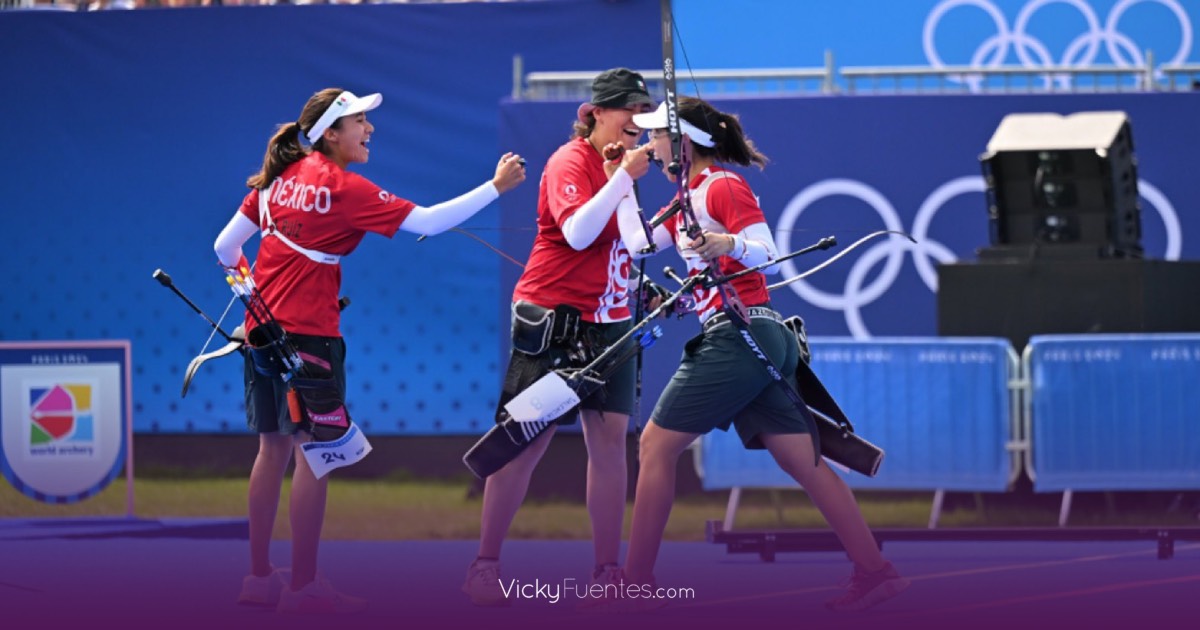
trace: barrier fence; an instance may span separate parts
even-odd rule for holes
[[[1068,65],[980,67],[976,66],[888,66],[836,67],[832,51],[826,51],[824,67],[712,69],[690,69],[678,75],[681,92],[710,98],[732,95],[861,94],[1030,93],[1054,93],[1193,91],[1200,88],[1200,64],[1155,64],[1153,51],[1147,50],[1142,66],[1096,64],[1084,67]],[[513,90],[511,95],[514,100],[586,100],[590,97],[591,81],[601,69],[582,71],[538,71],[525,73],[524,59],[519,55],[513,57]],[[646,79],[651,95],[663,92],[661,70],[637,70]]]
[[[1200,397],[1200,334],[1148,334],[1136,335],[1034,336],[1019,361],[1008,340],[987,338],[897,338],[862,341],[813,338],[813,367],[862,435],[887,451],[880,473],[874,479],[846,472],[847,482],[859,489],[926,490],[936,492],[929,528],[936,527],[944,491],[1000,492],[1010,489],[1023,471],[1032,481],[1035,492],[1064,492],[1059,526],[1067,524],[1073,490],[1200,490],[1200,426],[1194,421]],[[701,438],[694,452],[696,468],[705,489],[730,489],[730,499],[722,529],[731,530],[742,488],[797,487],[764,451],[745,451],[734,433],[717,432]]]
[[[1073,491],[1120,490],[1183,490],[1200,488],[1200,425],[1195,421],[1200,404],[1200,334],[1160,335],[1033,336],[1022,361],[1030,381],[1023,422],[1033,447],[1025,453],[1025,468],[1037,492],[1064,492],[1059,525],[1066,524]]]

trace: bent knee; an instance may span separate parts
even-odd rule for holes
[[[675,461],[689,445],[694,437],[669,431],[651,423],[647,423],[647,429],[643,432],[639,441],[639,462],[646,463],[656,461]]]

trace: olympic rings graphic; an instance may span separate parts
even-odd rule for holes
[[[1011,49],[1023,67],[1032,69],[1053,66],[1089,67],[1096,61],[1102,43],[1113,64],[1121,68],[1142,67],[1146,62],[1141,47],[1129,36],[1118,29],[1121,18],[1131,7],[1144,3],[1161,4],[1174,14],[1180,29],[1180,44],[1174,54],[1166,63],[1176,65],[1186,63],[1192,47],[1192,25],[1190,17],[1177,0],[1121,0],[1113,6],[1103,24],[1091,5],[1086,0],[1029,0],[1019,12],[1011,28],[1001,10],[990,0],[942,0],[927,16],[923,31],[923,45],[927,60],[935,68],[946,68],[935,42],[935,34],[944,17],[950,10],[960,7],[975,7],[985,12],[995,25],[996,33],[979,44],[971,58],[969,66],[980,68],[998,68],[1005,62]],[[1070,41],[1059,59],[1054,59],[1047,44],[1027,31],[1035,12],[1050,4],[1065,4],[1075,8],[1086,22],[1086,30]],[[979,74],[963,78],[973,91],[978,91],[983,80]],[[1061,76],[1056,79],[1065,87],[1069,87],[1069,77]]]
[[[788,285],[801,299],[819,308],[842,311],[850,334],[857,339],[870,339],[872,335],[863,317],[862,309],[889,291],[902,271],[905,255],[912,252],[915,269],[924,284],[933,294],[937,292],[937,275],[935,263],[954,263],[959,259],[951,248],[930,238],[929,234],[936,215],[951,199],[968,194],[984,194],[987,185],[981,176],[963,176],[951,180],[939,186],[922,202],[914,216],[911,233],[916,244],[896,234],[878,241],[859,256],[847,274],[844,287],[840,294],[823,291],[801,280]],[[852,179],[837,178],[820,181],[804,188],[791,199],[782,212],[775,230],[777,251],[792,252],[791,236],[804,210],[823,198],[840,195],[859,200],[874,210],[887,230],[904,231],[901,217],[887,197],[866,183]],[[1166,230],[1166,260],[1178,260],[1182,250],[1182,232],[1178,215],[1170,201],[1159,189],[1143,179],[1138,179],[1139,197],[1155,209]],[[792,259],[781,264],[781,276],[789,278],[800,274]],[[864,284],[868,275],[882,261],[884,266],[874,281]]]

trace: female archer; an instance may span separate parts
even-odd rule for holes
[[[755,271],[732,279],[727,287],[697,285],[693,294],[703,333],[687,342],[681,364],[660,397],[640,440],[640,464],[625,571],[627,584],[654,584],[653,569],[674,498],[677,459],[694,440],[713,430],[734,427],[747,449],[767,449],[783,470],[804,487],[836,533],[854,564],[848,591],[826,604],[834,610],[860,610],[880,603],[902,592],[910,584],[883,558],[848,485],[815,454],[809,412],[794,403],[774,382],[747,345],[724,307],[740,297],[750,334],[788,382],[794,382],[799,358],[798,342],[770,303],[764,273]],[[723,277],[777,259],[773,238],[756,198],[745,180],[721,164],[764,167],[767,159],[744,134],[739,119],[699,99],[682,97],[678,109],[687,188],[665,167],[666,176],[681,186],[680,210],[653,230],[654,252],[675,244],[692,276],[709,271]],[[648,249],[646,232],[633,199],[624,199],[617,212],[623,240],[635,256]],[[633,116],[634,124],[649,130],[650,144],[657,156],[672,155],[665,102],[655,112]],[[618,605],[654,601],[633,599],[612,602]],[[777,266],[767,266],[763,272],[776,273]]]
[[[297,120],[281,125],[269,141],[261,169],[246,181],[251,190],[213,245],[220,263],[228,269],[244,267],[243,244],[262,230],[253,278],[271,312],[299,350],[327,365],[344,397],[346,344],[341,336],[338,297],[342,274],[340,259],[354,251],[368,232],[392,238],[399,229],[418,234],[437,234],[464,221],[525,180],[524,160],[511,152],[499,158],[493,177],[464,195],[427,208],[390,193],[348,168],[368,161],[373,127],[366,114],[382,104],[380,93],[361,97],[334,87],[314,93],[304,105]],[[366,600],[338,592],[317,571],[317,555],[326,504],[328,477],[317,477],[301,453],[301,446],[313,439],[310,427],[290,420],[286,387],[280,372],[252,361],[253,351],[246,354],[245,396],[248,427],[259,435],[259,448],[250,476],[248,494],[250,573],[244,579],[239,604],[275,607],[283,613],[352,613],[366,608]],[[283,481],[292,453],[296,453],[289,507],[292,541],[291,572],[276,570],[269,561],[269,548]],[[249,339],[253,339],[255,321],[248,317]]]

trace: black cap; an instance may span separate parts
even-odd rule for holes
[[[587,114],[597,107],[612,108],[624,108],[632,105],[645,104],[653,106],[655,103],[648,92],[643,75],[627,68],[616,68],[602,72],[593,80],[591,100],[580,107],[578,114],[580,119],[584,120]]]
[[[637,104],[645,104],[654,105],[654,101],[650,96],[646,86],[645,81],[641,74],[626,68],[615,68],[601,73],[593,81],[592,90],[593,94],[590,102],[598,107],[619,108]]]

